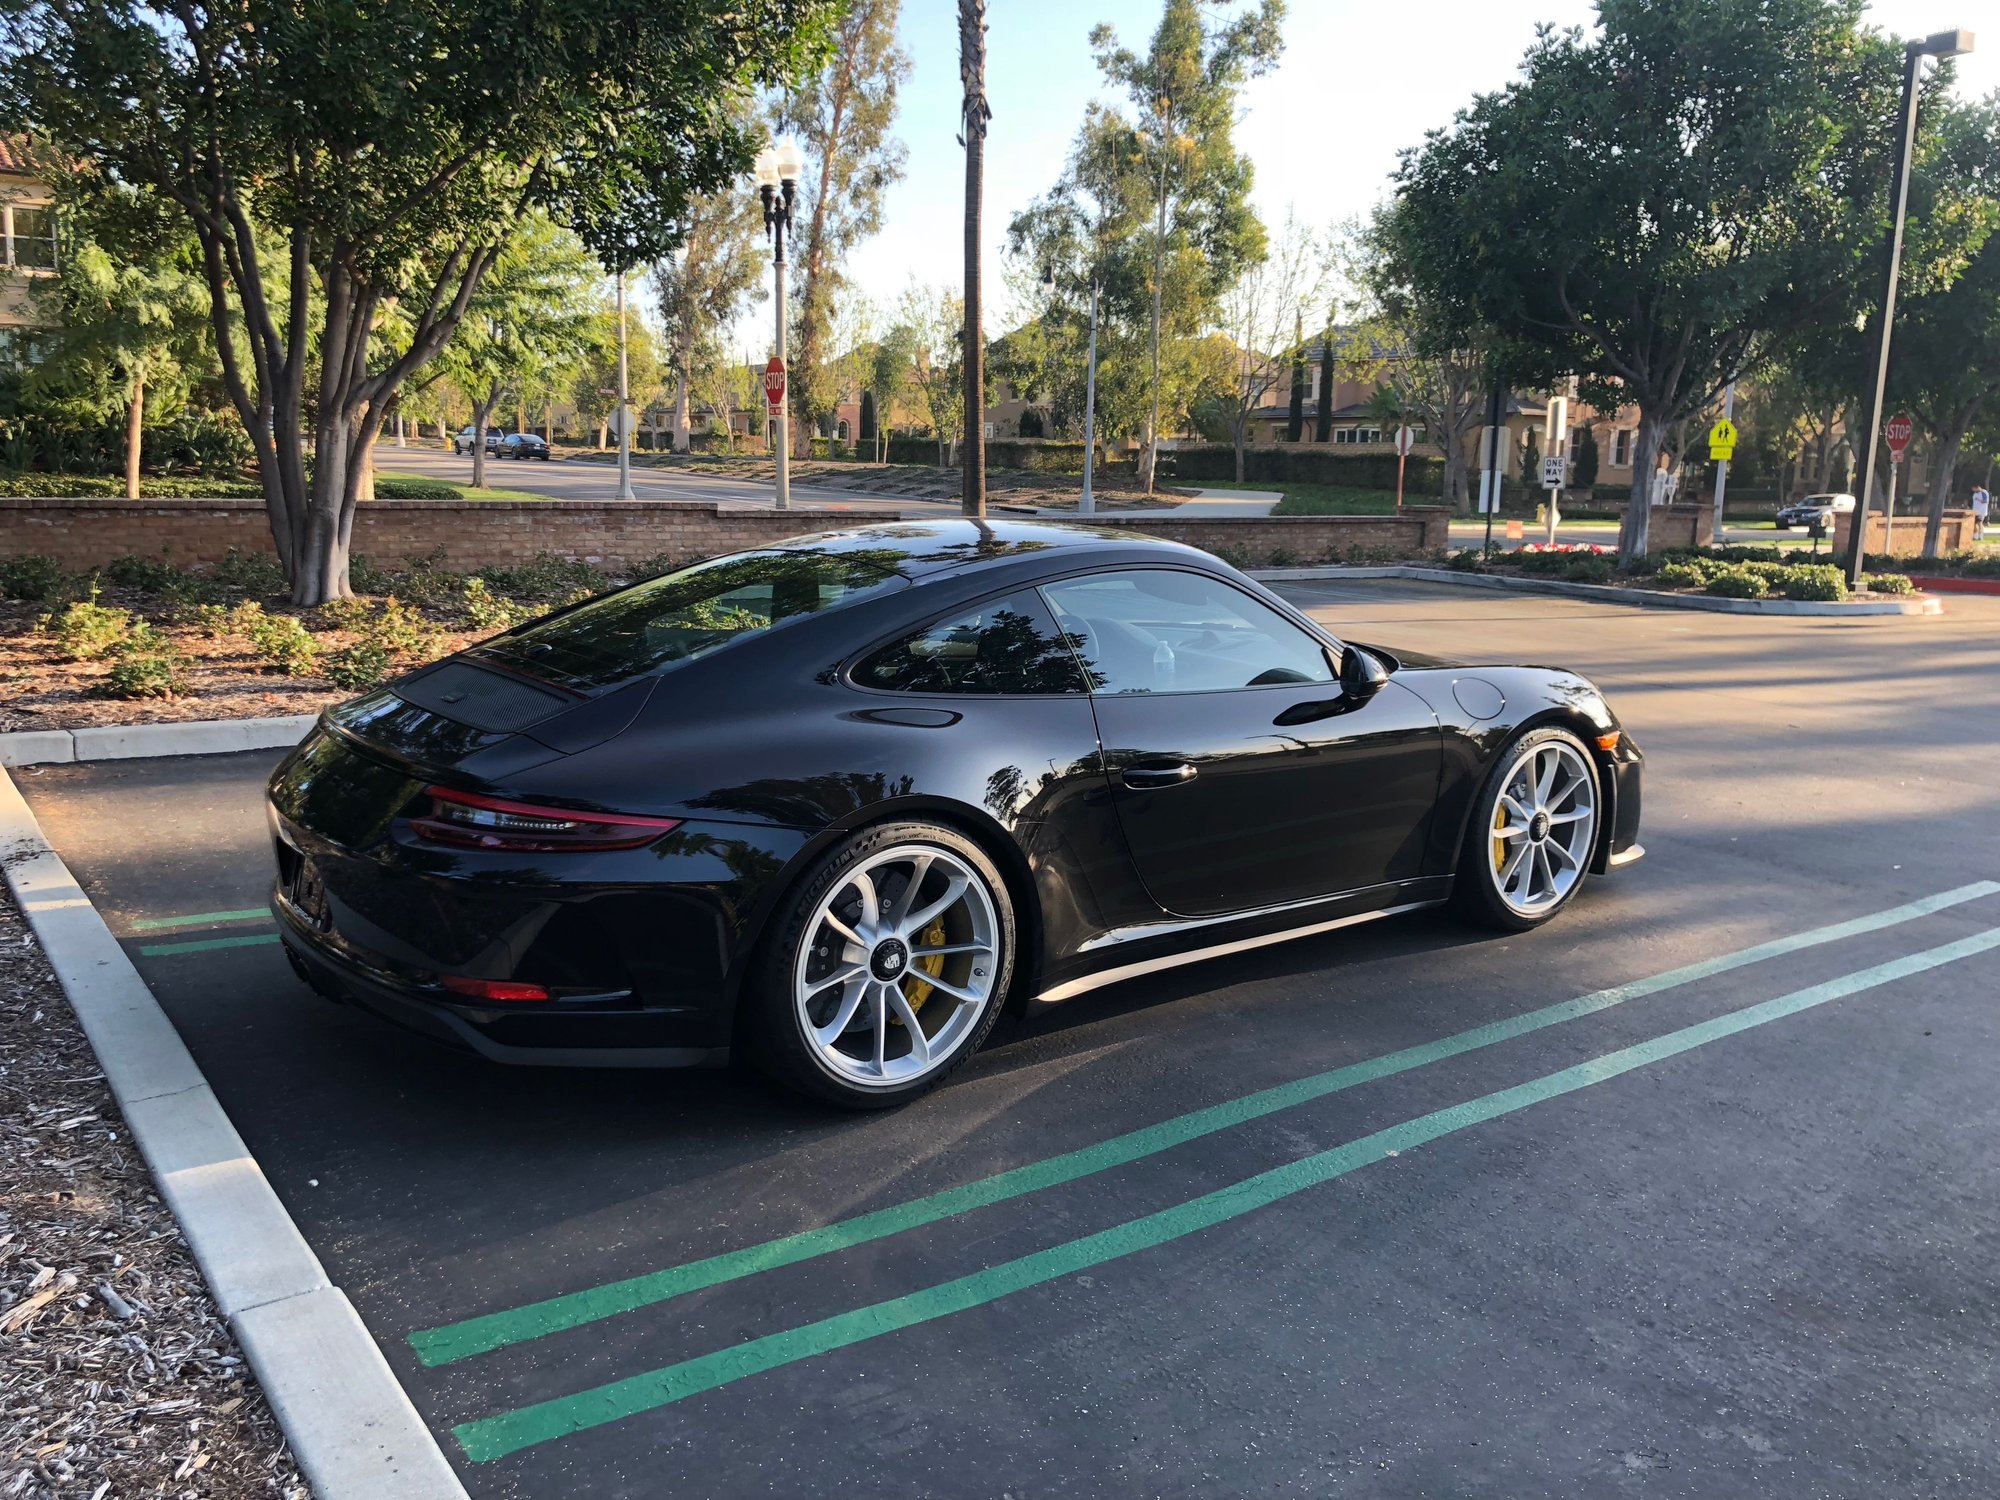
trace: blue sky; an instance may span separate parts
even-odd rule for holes
[[[1594,8],[1583,0],[1416,0],[1400,5],[1341,0],[1291,0],[1286,54],[1276,72],[1248,86],[1237,138],[1256,166],[1256,206],[1274,229],[1295,204],[1303,221],[1325,224],[1366,212],[1383,194],[1399,153],[1480,91],[1502,86],[1512,75],[1538,21],[1588,25]],[[1087,38],[1094,23],[1109,21],[1128,45],[1143,46],[1160,15],[1160,0],[990,0],[989,90],[994,116],[988,147],[985,218],[990,331],[1009,320],[999,262],[1008,217],[1047,189],[1057,178],[1087,102],[1101,93]],[[901,35],[913,67],[901,101],[899,133],[909,149],[907,177],[889,192],[883,232],[856,253],[850,266],[856,282],[877,304],[891,305],[910,278],[959,285],[963,155],[956,139],[959,94],[955,0],[903,0]],[[1978,23],[1991,0],[1882,0],[1869,12],[1874,24],[1907,35]],[[2000,26],[1988,26],[1984,52],[1959,60],[1959,92],[1978,96],[2000,87]]]

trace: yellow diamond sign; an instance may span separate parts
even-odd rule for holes
[[[1731,458],[1738,438],[1738,428],[1729,418],[1725,417],[1716,423],[1709,433],[1710,456],[1712,460],[1727,460]]]

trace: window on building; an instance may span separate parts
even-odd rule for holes
[[[1339,428],[1334,431],[1334,440],[1337,445],[1343,444],[1350,445],[1357,441],[1356,430],[1351,428]]]
[[[0,369],[17,370],[42,363],[45,353],[42,337],[37,331],[18,327],[0,327]]]
[[[6,240],[6,265],[20,269],[55,270],[55,229],[53,211],[49,205],[12,204],[6,207],[0,228],[4,228]]]
[[[1612,457],[1611,462],[1613,467],[1629,467],[1633,459],[1632,446],[1634,434],[1630,429],[1619,429],[1613,434]]]

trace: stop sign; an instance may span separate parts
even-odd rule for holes
[[[787,379],[786,366],[781,358],[773,355],[765,368],[763,383],[768,403],[774,412],[781,408],[785,396]]]
[[[1913,432],[1913,421],[1907,414],[1899,414],[1889,419],[1885,425],[1884,434],[1889,448],[1892,463],[1901,463],[1911,440]]]

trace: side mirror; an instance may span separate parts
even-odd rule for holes
[[[1376,695],[1389,682],[1389,672],[1380,659],[1364,649],[1353,645],[1344,647],[1339,673],[1339,679],[1343,694],[1357,702],[1364,702]]]

